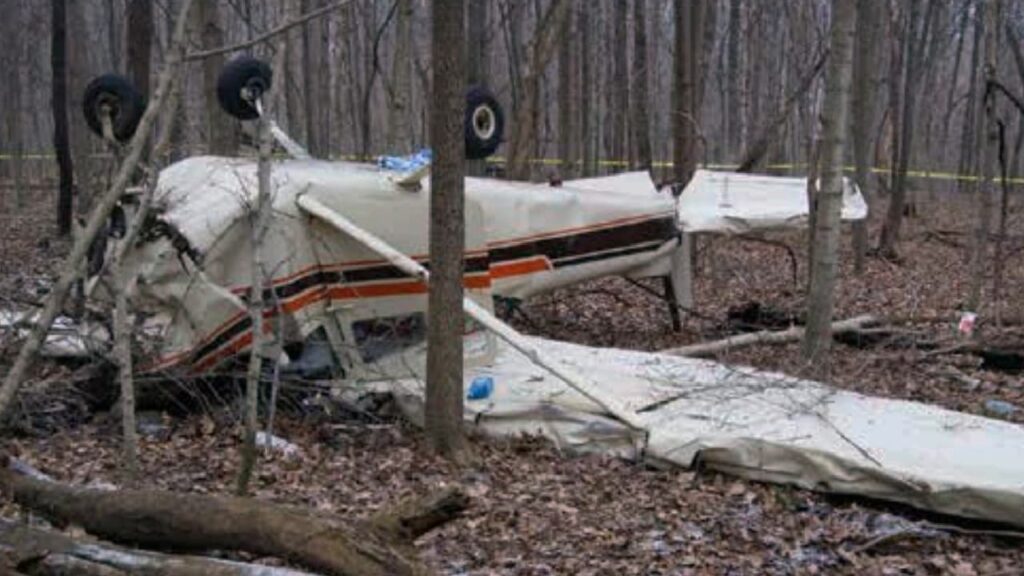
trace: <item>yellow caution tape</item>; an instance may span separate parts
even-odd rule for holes
[[[909,170],[906,175],[912,178],[938,180],[949,180],[967,182],[977,182],[981,179],[978,175],[938,171],[922,170]],[[618,159],[600,159],[596,163],[599,167],[622,168],[629,168],[636,165],[629,161]],[[768,164],[764,168],[768,170],[802,170],[807,168],[807,164],[801,163],[780,164]],[[556,158],[535,158],[530,160],[530,164],[548,166],[559,166],[563,164],[563,160]],[[20,157],[25,160],[51,160],[55,158],[54,154],[26,153]],[[718,164],[701,164],[702,168],[717,170],[735,170],[739,164]],[[341,155],[338,159],[350,161],[375,161],[377,157],[365,157],[357,155]],[[651,167],[668,169],[673,167],[673,161],[654,161]],[[485,160],[490,164],[501,165],[506,163],[506,158],[499,156],[494,156]],[[875,174],[891,174],[891,168],[873,167],[870,171]],[[1015,184],[1024,184],[1024,177],[1008,178],[1008,183]],[[13,160],[16,155],[6,154],[0,154],[0,160]],[[844,171],[848,173],[856,172],[854,166],[845,166]],[[110,157],[110,154],[90,154],[95,158]],[[999,181],[997,177],[992,181]]]

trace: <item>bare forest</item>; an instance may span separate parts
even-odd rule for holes
[[[948,574],[968,576],[1024,574],[1024,4],[1019,0],[0,0],[0,574],[173,575],[424,574]]]

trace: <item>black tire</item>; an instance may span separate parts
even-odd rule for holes
[[[223,68],[218,78],[217,87],[217,98],[223,110],[234,117],[241,120],[249,120],[256,119],[259,115],[253,103],[242,94],[247,89],[252,97],[258,97],[268,92],[271,88],[273,75],[271,67],[264,61],[246,56],[242,56],[229,61]]]
[[[466,101],[467,105],[464,120],[464,126],[466,158],[472,160],[483,159],[493,154],[501,143],[504,129],[504,119],[503,110],[493,95],[483,87],[472,87],[467,94]]]
[[[131,83],[127,78],[114,74],[105,74],[92,80],[86,88],[83,99],[83,111],[87,124],[92,131],[102,138],[103,134],[102,113],[105,108],[110,112],[114,137],[121,142],[126,142],[131,139],[140,121],[146,106],[146,99]]]

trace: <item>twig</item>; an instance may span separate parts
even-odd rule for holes
[[[626,281],[650,295],[662,300],[668,302],[668,296],[659,292],[636,279],[624,276],[622,277]],[[678,303],[674,303],[675,307],[681,311],[696,318],[717,323],[720,319],[702,313],[695,309],[684,306]]]
[[[887,544],[915,537],[922,537],[929,536],[928,532],[912,529],[905,529],[898,531],[880,535],[858,546],[851,551],[854,554],[861,554],[866,552],[871,549],[883,544]]]
[[[182,60],[191,61],[203,59],[245,49],[267,41],[276,36],[292,28],[349,4],[352,0],[341,0],[330,5],[312,11],[300,16],[265,33],[243,42],[218,48],[188,53]]]

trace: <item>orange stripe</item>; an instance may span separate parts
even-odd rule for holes
[[[398,283],[375,284],[355,287],[349,286],[340,286],[332,288],[320,287],[307,293],[303,293],[282,304],[284,312],[293,313],[326,298],[337,299],[347,299],[422,294],[427,292],[427,286],[421,281],[406,281]],[[218,350],[198,362],[193,368],[193,372],[201,372],[244,349],[251,344],[252,330],[247,330]],[[485,289],[490,287],[492,281],[487,273],[464,277],[464,286],[469,289]],[[268,310],[263,313],[266,318],[275,315],[275,310]],[[187,352],[176,354],[175,357],[183,356],[199,347],[198,344]],[[265,325],[265,333],[270,331],[269,325]]]
[[[547,257],[541,256],[532,258],[502,263],[492,265],[490,269],[492,279],[504,278],[535,273],[553,269]]]
[[[329,264],[316,264],[308,266],[285,276],[272,279],[269,283],[273,286],[277,286],[288,282],[314,271],[327,271],[336,270],[353,267],[361,267],[384,264],[388,264],[387,260],[378,259],[374,260],[368,259],[358,260],[337,262]],[[486,255],[489,249],[481,249],[479,250],[469,250],[464,253],[464,257],[472,257]],[[237,286],[230,288],[230,291],[237,294],[241,293],[245,293],[249,291],[249,286]],[[409,256],[413,259],[419,261],[425,261],[430,258],[427,254]]]

